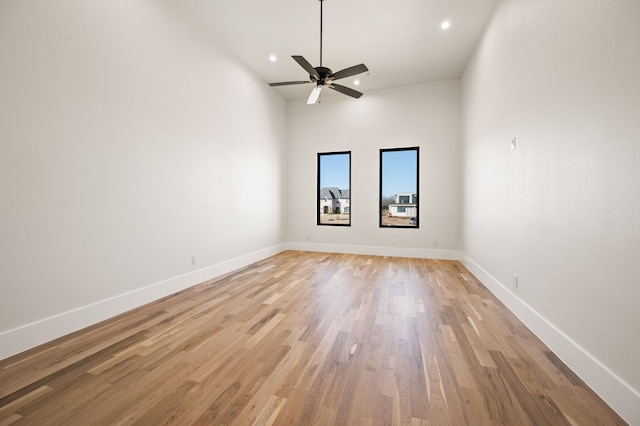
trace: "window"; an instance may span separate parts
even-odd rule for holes
[[[317,153],[317,173],[318,177],[317,184],[317,225],[350,226],[350,207],[351,203],[350,196],[350,152],[333,152],[329,153]]]
[[[379,209],[380,227],[403,227],[418,228],[419,222],[418,210],[419,190],[419,180],[418,176],[419,170],[419,147],[410,148],[380,149],[380,205]]]

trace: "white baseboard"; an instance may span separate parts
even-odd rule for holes
[[[612,408],[631,425],[640,425],[640,393],[628,384],[573,340],[517,296],[474,261],[462,253],[460,259],[466,268],[473,274],[515,315]]]
[[[120,314],[166,296],[225,274],[286,250],[286,244],[279,244],[264,249],[221,262],[213,265],[124,293],[84,306],[46,318],[0,333],[0,359],[3,359]]]
[[[293,250],[353,254],[402,257],[411,258],[423,258],[449,260],[459,260],[460,252],[456,250],[439,250],[411,248],[384,247],[376,246],[362,246],[350,245],[328,244],[301,242],[288,242],[287,249]]]

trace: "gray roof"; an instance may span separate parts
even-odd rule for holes
[[[335,199],[339,198],[344,199],[350,199],[350,190],[342,190],[336,187],[327,187],[325,188],[321,188],[320,193],[320,198],[326,198]]]

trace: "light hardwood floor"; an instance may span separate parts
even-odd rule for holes
[[[620,425],[625,423],[458,262],[446,261],[288,251],[0,362],[0,424],[55,425],[122,424],[355,425]]]

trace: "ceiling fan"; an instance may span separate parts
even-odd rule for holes
[[[270,86],[278,86],[316,83],[307,101],[307,104],[314,104],[318,101],[320,93],[323,87],[329,88],[346,95],[356,98],[362,97],[362,93],[351,88],[334,83],[334,81],[340,79],[352,76],[368,71],[368,68],[363,64],[355,65],[334,73],[331,69],[322,66],[322,35],[323,13],[323,0],[320,0],[320,66],[314,67],[303,57],[296,54],[291,57],[304,69],[309,73],[309,81],[291,81],[285,82],[269,83]]]

